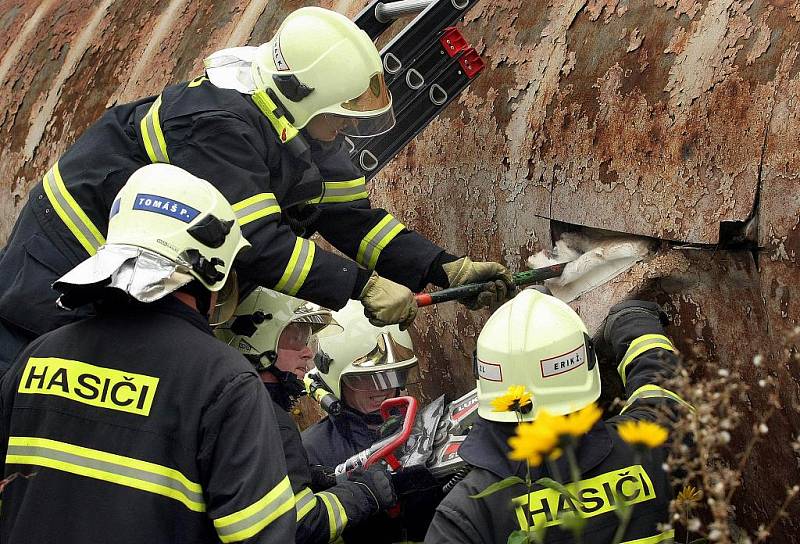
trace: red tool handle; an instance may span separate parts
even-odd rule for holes
[[[408,396],[402,396],[384,400],[379,409],[384,420],[388,418],[390,409],[396,407],[405,407],[403,426],[400,432],[395,435],[392,440],[384,445],[373,453],[367,460],[364,465],[365,468],[383,459],[385,460],[394,471],[398,470],[402,467],[393,453],[396,449],[406,443],[412,431],[417,411],[418,404],[415,398]]]

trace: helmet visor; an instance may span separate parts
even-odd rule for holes
[[[348,374],[342,376],[342,380],[343,384],[356,391],[376,391],[391,390],[405,387],[410,384],[419,382],[419,370],[416,364],[410,367],[386,370],[380,372]]]
[[[319,114],[321,117],[325,118],[329,126],[335,127],[336,132],[355,138],[362,138],[376,136],[386,133],[394,127],[395,123],[394,111],[391,107],[380,114],[368,117],[356,117],[330,113]]]
[[[239,301],[239,292],[237,275],[235,270],[231,270],[227,278],[225,283],[217,293],[216,302],[209,318],[209,324],[213,327],[223,324],[232,318]]]
[[[346,110],[362,113],[378,112],[387,108],[391,103],[391,97],[384,78],[383,73],[376,73],[371,77],[369,86],[362,94],[341,104],[342,108]]]
[[[372,76],[368,87],[361,95],[340,104],[343,110],[355,112],[353,116],[333,114],[324,114],[331,116],[331,122],[340,127],[338,132],[353,137],[367,137],[376,136],[387,132],[395,126],[394,112],[391,106],[392,102],[390,93],[386,84],[383,73],[378,72]]]

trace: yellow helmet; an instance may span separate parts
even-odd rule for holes
[[[216,337],[237,349],[254,363],[257,370],[265,370],[274,364],[277,358],[278,342],[284,329],[292,323],[303,323],[310,326],[312,335],[308,340],[314,343],[311,350],[316,352],[317,335],[324,330],[329,334],[335,334],[340,328],[334,319],[330,310],[309,302],[262,287],[257,287],[235,310],[233,318],[215,330]]]
[[[211,184],[178,167],[160,163],[145,166],[134,172],[115,198],[111,208],[106,244],[99,248],[96,254],[77,266],[57,281],[54,286],[65,294],[59,299],[62,305],[74,307],[91,299],[100,287],[114,287],[143,302],[157,300],[195,279],[211,292],[223,291],[235,299],[233,265],[238,253],[251,246],[242,235],[233,210],[222,194]]]
[[[289,115],[289,119],[295,128],[303,128],[316,115],[328,115],[348,119],[346,125],[340,132],[356,137],[373,136],[388,131],[394,124],[391,96],[385,82],[382,62],[376,47],[367,34],[348,18],[333,11],[317,7],[304,7],[293,12],[284,20],[272,40],[258,47],[251,64],[252,78],[257,88],[277,99]]]
[[[533,420],[542,408],[553,414],[562,415],[579,410],[597,399],[601,392],[600,374],[595,353],[586,328],[580,317],[564,302],[533,289],[526,289],[498,309],[489,319],[479,334],[475,360],[479,406],[478,413],[484,419],[500,422],[517,422],[517,414],[510,412],[494,412],[491,401],[501,396],[513,385],[522,385],[533,396],[533,410],[521,416],[523,420]]]
[[[346,306],[332,315],[344,330],[340,335],[320,337],[320,349],[314,372],[323,382],[328,390],[341,400],[341,389],[344,383],[356,390],[382,390],[402,388],[418,380],[418,362],[410,335],[405,331],[401,331],[397,325],[378,327],[372,325],[364,314],[363,304],[355,300],[350,300]]]

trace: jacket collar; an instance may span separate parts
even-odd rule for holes
[[[496,423],[479,418],[470,431],[459,451],[460,456],[470,465],[487,470],[502,479],[514,475],[525,478],[526,468],[523,462],[512,461],[508,459],[509,448],[508,439],[515,434],[516,424]],[[576,455],[581,473],[586,474],[605,460],[611,452],[613,446],[610,434],[604,422],[600,420],[580,441]],[[563,455],[554,463],[562,479],[568,479],[570,471],[567,459]],[[531,468],[531,477],[533,481],[545,476],[553,477],[545,463],[540,466]]]

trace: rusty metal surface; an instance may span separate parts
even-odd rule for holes
[[[590,325],[596,327],[613,301],[645,291],[665,303],[676,320],[670,332],[682,350],[699,350],[699,356],[736,364],[748,380],[747,360],[759,351],[771,362],[785,409],[770,426],[777,433],[758,450],[735,516],[744,523],[780,500],[788,475],[773,467],[797,467],[786,442],[798,432],[798,334],[800,303],[798,296],[800,129],[800,5],[797,1],[737,0],[481,0],[462,24],[465,34],[487,60],[487,71],[374,180],[369,190],[374,201],[453,253],[501,260],[519,270],[529,255],[551,245],[555,221],[714,247],[716,251],[664,251],[604,288],[583,296],[575,305]],[[0,17],[0,240],[7,236],[29,190],[57,156],[108,106],[158,92],[167,84],[198,75],[203,55],[221,47],[266,41],[287,12],[312,2],[302,0],[211,2],[180,0],[1,0]],[[412,333],[423,359],[423,397],[430,399],[445,391],[454,398],[474,386],[469,365],[475,339],[488,313],[467,313],[454,303],[422,310]],[[720,223],[746,221],[755,215],[758,246],[749,251],[725,249]],[[365,0],[327,0],[315,3],[354,16]],[[745,408],[753,421],[763,400],[755,396]],[[797,534],[797,514],[783,525],[784,535]]]

